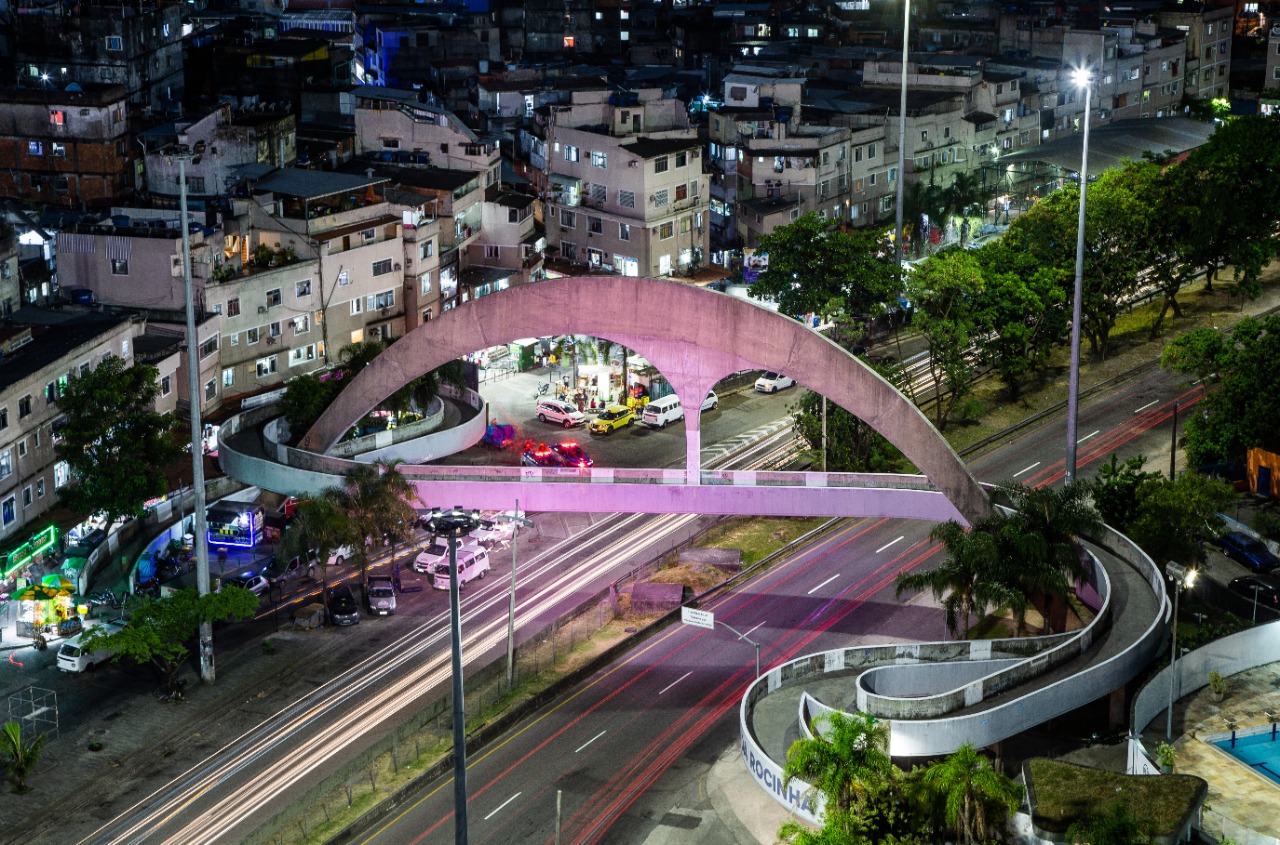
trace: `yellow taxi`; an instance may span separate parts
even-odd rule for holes
[[[615,430],[635,423],[635,410],[622,405],[615,404],[607,407],[588,426],[590,432],[594,434],[610,434]]]

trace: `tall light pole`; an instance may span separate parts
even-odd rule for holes
[[[210,591],[209,561],[207,544],[206,507],[203,461],[203,433],[199,365],[199,342],[196,329],[189,232],[187,186],[185,169],[188,158],[194,165],[200,162],[200,154],[193,155],[184,148],[175,155],[179,169],[181,243],[183,262],[190,414],[191,450],[193,473],[193,545],[197,563],[197,588],[200,595],[207,595]],[[205,621],[199,627],[200,674],[204,682],[211,683],[216,680],[211,622]]]
[[[518,532],[521,527],[533,527],[535,523],[528,519],[521,516],[518,498],[515,503],[515,509],[512,515],[500,514],[495,517],[495,521],[513,524],[511,575],[509,595],[509,610],[507,644],[507,688],[509,692],[513,687],[514,681],[514,647],[517,565],[517,554]]]
[[[900,85],[899,141],[898,145],[895,228],[895,254],[900,290],[902,278],[904,198],[907,90],[909,47],[910,0],[904,0],[903,39],[902,48]]]
[[[1065,481],[1068,485],[1075,480],[1077,459],[1077,431],[1081,337],[1086,199],[1088,172],[1088,146],[1091,99],[1091,75],[1087,69],[1082,68],[1073,72],[1073,80],[1078,87],[1084,87],[1085,96],[1078,218],[1075,273],[1072,306],[1070,367],[1069,380],[1066,455],[1065,466]]]
[[[455,845],[468,845],[467,818],[466,745],[462,655],[461,648],[460,607],[457,556],[458,537],[470,533],[479,524],[479,512],[466,510],[456,505],[450,512],[443,512],[438,508],[433,508],[431,522],[432,530],[447,537],[449,543],[450,603],[451,626],[453,714],[455,819]]]
[[[1182,590],[1193,586],[1197,576],[1197,571],[1169,560],[1165,566],[1165,573],[1174,583],[1174,593],[1173,614],[1171,628],[1171,652],[1169,694],[1166,728],[1166,743],[1172,742],[1172,729],[1177,653],[1177,632],[1178,600]]]

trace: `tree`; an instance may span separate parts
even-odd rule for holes
[[[342,488],[334,487],[322,491],[320,495],[303,501],[298,504],[293,521],[287,528],[284,539],[284,553],[289,558],[316,552],[322,587],[322,601],[328,606],[328,561],[335,550],[344,545],[356,549],[364,549],[364,537],[356,529],[347,511],[344,499],[345,492]]]
[[[1010,516],[1010,521],[1020,526],[1025,534],[1039,538],[1039,553],[1047,565],[1073,579],[1078,578],[1083,574],[1080,556],[1080,541],[1082,537],[1097,533],[1101,526],[1101,520],[1090,499],[1090,484],[1077,480],[1065,485],[1033,488],[1018,484],[1009,485],[1006,489],[1016,512]]]
[[[829,818],[840,820],[859,815],[853,811],[863,807],[893,779],[896,773],[888,754],[888,728],[868,714],[848,714],[832,711],[818,719],[826,728],[823,735],[796,740],[789,749],[783,771],[785,788],[797,777],[809,783],[813,791],[823,797]]]
[[[395,544],[410,539],[418,515],[411,502],[417,501],[416,489],[397,468],[398,461],[389,462],[379,461],[373,464],[361,465],[348,473],[340,502],[348,515],[356,536],[363,541],[355,543],[353,552],[360,565],[363,577],[367,571],[368,559],[368,543],[378,544],[386,540],[391,542],[393,558]]]
[[[900,451],[872,426],[850,412],[832,402],[828,402],[826,432],[827,470],[831,472],[870,472],[877,473],[902,471],[906,461]],[[792,409],[795,435],[820,465],[823,442],[822,407],[824,397],[813,392],[805,392]],[[899,390],[905,378],[905,371],[898,365],[869,365]]]
[[[150,664],[160,675],[166,688],[171,691],[178,689],[177,674],[190,652],[190,646],[202,623],[231,619],[241,620],[252,617],[259,607],[259,597],[248,589],[227,584],[219,592],[200,595],[195,588],[186,588],[159,599],[143,598],[125,627],[114,631],[105,626],[89,629],[82,644],[87,651],[103,649],[115,652],[114,661],[127,656],[141,664]]]
[[[109,522],[121,516],[141,517],[145,512],[144,502],[168,491],[163,467],[183,454],[169,433],[173,418],[155,412],[155,401],[159,394],[158,369],[138,363],[127,367],[123,359],[112,355],[83,375],[69,379],[56,403],[66,415],[66,424],[60,431],[56,449],[59,458],[67,462],[71,471],[71,481],[61,492],[69,507],[83,513],[105,512]]]
[[[1280,394],[1280,368],[1274,364],[1280,360],[1280,316],[1271,315],[1260,318],[1246,318],[1236,325],[1227,337],[1209,328],[1195,329],[1166,346],[1161,359],[1162,366],[1172,371],[1194,375],[1202,379],[1215,372],[1218,380],[1208,388],[1196,414],[1189,417],[1185,425],[1187,462],[1192,468],[1228,461],[1243,462],[1250,446],[1280,452],[1280,425],[1276,424],[1275,397]]]
[[[1100,812],[1096,812],[1074,822],[1067,829],[1067,840],[1074,845],[1146,845],[1151,842],[1150,836],[1145,832],[1143,824],[1132,816],[1123,802],[1115,800]]]
[[[972,378],[970,353],[975,341],[977,319],[975,305],[983,290],[982,272],[977,260],[970,252],[962,249],[948,249],[926,260],[909,276],[906,295],[915,307],[912,326],[927,340],[929,372],[936,394],[934,423],[940,429],[945,429],[959,401],[970,393]]]
[[[994,537],[1003,518],[997,514],[986,518],[972,529],[967,529],[956,521],[949,521],[935,527],[930,537],[943,543],[947,553],[942,563],[934,569],[923,572],[905,572],[898,575],[895,583],[896,595],[927,588],[942,601],[948,630],[963,639],[968,635],[970,616],[982,613],[994,597],[988,588],[999,563],[999,548]]]
[[[1216,534],[1223,524],[1218,512],[1236,500],[1236,493],[1230,484],[1188,470],[1172,481],[1158,475],[1141,483],[1137,489],[1138,512],[1127,534],[1154,559],[1160,561],[1172,559],[1189,563],[1204,562],[1206,557],[1202,541],[1209,535]]]
[[[1063,268],[1038,265],[1028,253],[1014,248],[1002,239],[990,243],[975,252],[982,267],[985,290],[978,302],[977,329],[983,339],[976,349],[979,363],[995,369],[1012,399],[1019,396],[1024,378],[1045,368],[1055,346],[1066,338],[1069,328],[1066,273]]]
[[[6,758],[6,767],[12,781],[11,792],[18,794],[26,793],[30,789],[26,781],[27,777],[35,768],[41,755],[46,738],[45,733],[38,734],[29,743],[23,739],[20,722],[10,721],[4,724],[3,730],[0,734],[0,751]]]
[[[289,424],[291,437],[298,438],[305,434],[333,401],[341,390],[345,380],[340,372],[325,380],[317,373],[306,373],[290,380],[281,401],[281,406],[285,417]]]
[[[1161,477],[1160,473],[1145,471],[1146,456],[1140,454],[1120,464],[1116,453],[1112,453],[1109,462],[1100,466],[1098,476],[1091,481],[1091,491],[1094,505],[1103,521],[1120,531],[1127,532],[1137,516],[1139,507],[1138,488],[1146,481]]]
[[[920,776],[921,782],[943,802],[945,820],[954,827],[957,838],[963,838],[967,845],[998,837],[1009,814],[1016,812],[1023,799],[1023,789],[1009,778],[993,768],[985,757],[977,753],[971,743],[965,742],[951,755],[927,768]]]
[[[797,317],[814,312],[838,324],[848,326],[881,313],[896,291],[897,270],[883,243],[881,233],[858,230],[845,231],[834,227],[810,212],[792,223],[759,238],[757,251],[768,256],[768,266],[749,289],[750,295],[776,302],[780,313]]]

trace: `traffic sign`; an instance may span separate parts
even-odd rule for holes
[[[708,629],[714,629],[715,622],[713,613],[709,611],[700,610],[688,607],[681,607],[681,613],[682,623]]]

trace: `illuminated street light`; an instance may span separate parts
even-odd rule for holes
[[[451,511],[442,512],[440,508],[432,508],[430,527],[436,534],[445,536],[449,543],[450,606],[451,624],[454,758],[455,828],[455,845],[468,845],[467,817],[466,745],[459,593],[457,554],[458,538],[472,532],[479,523],[479,511],[466,511],[460,506],[455,506]]]
[[[1170,561],[1165,564],[1165,573],[1174,583],[1174,591],[1173,614],[1171,628],[1171,655],[1168,706],[1166,728],[1166,743],[1172,742],[1172,729],[1177,653],[1177,631],[1178,599],[1183,589],[1193,587],[1198,574],[1197,570]]]
[[[1078,220],[1075,275],[1073,292],[1071,330],[1071,346],[1067,419],[1067,437],[1065,467],[1065,482],[1069,484],[1075,480],[1077,457],[1077,432],[1081,336],[1086,200],[1088,173],[1088,141],[1089,135],[1092,77],[1087,69],[1081,68],[1073,72],[1072,78],[1077,87],[1083,87],[1085,95]]]

